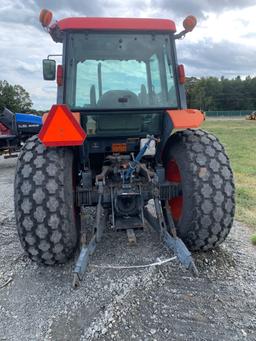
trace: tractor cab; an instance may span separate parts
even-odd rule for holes
[[[103,159],[106,153],[120,151],[130,153],[140,151],[141,139],[151,134],[157,138],[161,136],[164,144],[174,127],[166,111],[171,110],[175,111],[186,108],[184,85],[185,79],[183,64],[178,66],[174,41],[182,35],[176,33],[176,26],[172,20],[160,19],[106,18],[65,18],[48,27],[47,12],[42,12],[40,19],[42,24],[47,27],[52,39],[56,42],[63,44],[62,64],[57,66],[57,80],[58,88],[57,103],[67,105],[72,112],[79,112],[81,125],[87,135],[86,152],[92,164],[96,160],[90,155],[101,154]],[[44,79],[49,80],[55,79],[56,61],[49,58],[43,61]],[[196,18],[189,16],[184,22],[184,28],[183,35],[192,30],[196,23]],[[163,127],[168,127],[165,132],[163,137]],[[160,155],[160,147],[156,155]],[[120,150],[115,145],[122,146]]]
[[[163,111],[170,109],[176,109],[186,108],[184,89],[183,85],[185,80],[183,65],[178,65],[175,50],[176,29],[174,21],[162,19],[140,19],[100,18],[68,18],[59,21],[48,28],[53,40],[63,44],[62,64],[57,67],[58,103],[65,103],[71,110],[82,113],[82,126],[86,127],[87,137],[108,136],[129,136],[151,134],[160,135],[163,123]],[[43,63],[44,67],[44,79],[54,80],[55,76],[55,60],[46,59]]]

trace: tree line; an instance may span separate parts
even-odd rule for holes
[[[197,78],[193,77],[187,78],[185,87],[186,87],[187,104],[189,108],[197,108],[204,111],[245,110],[256,110],[256,77],[247,76],[243,81],[239,75],[235,79],[227,79],[223,77],[219,79],[215,77]]]
[[[199,78],[191,77],[186,79],[186,84],[185,84],[188,108],[197,108],[204,111],[243,110],[256,110],[256,77],[247,76],[243,81],[239,75],[235,79],[227,79],[223,77],[219,79],[215,77],[207,77]],[[6,80],[2,81],[0,79],[0,114],[3,110],[6,107],[14,112],[35,113],[40,114],[45,111],[33,109],[33,103],[28,92],[20,85],[11,85]]]

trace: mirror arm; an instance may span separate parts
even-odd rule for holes
[[[47,57],[47,59],[50,59],[50,57],[62,57],[62,54],[49,54]]]
[[[184,30],[179,33],[174,35],[174,39],[180,39],[185,37],[185,35],[189,32],[186,30]]]

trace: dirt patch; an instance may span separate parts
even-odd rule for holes
[[[137,233],[138,245],[129,248],[125,234],[106,231],[104,240],[98,247],[91,261],[89,269],[81,288],[77,291],[71,290],[73,260],[63,266],[49,267],[37,266],[24,255],[19,243],[16,231],[13,209],[13,183],[15,160],[0,160],[0,317],[0,340],[134,340],[256,340],[256,293],[255,289],[256,275],[256,248],[249,243],[250,231],[244,226],[236,222],[226,242],[215,251],[194,256],[200,273],[199,278],[194,278],[175,261],[166,264],[159,267],[151,267],[139,270],[119,270],[95,268],[91,265],[114,264],[130,265],[146,264],[170,257],[170,254],[160,242],[158,236],[150,230]],[[88,213],[88,223],[93,224],[92,216]]]

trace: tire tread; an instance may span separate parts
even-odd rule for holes
[[[17,228],[22,247],[33,261],[50,265],[57,263],[64,263],[70,258],[74,251],[77,243],[77,233],[73,211],[73,203],[69,204],[68,200],[73,189],[69,180],[67,181],[69,163],[72,162],[72,151],[65,148],[54,148],[48,149],[42,145],[36,135],[27,140],[20,153],[18,160],[16,169],[14,189],[15,197],[15,212]]]
[[[209,250],[221,244],[226,238],[229,233],[233,223],[235,208],[235,189],[232,170],[223,146],[216,137],[203,130],[188,129],[184,131],[178,131],[170,137],[167,143],[164,154],[164,164],[165,164],[180,153],[183,160],[187,180],[182,184],[183,190],[183,196],[185,188],[186,195],[190,195],[191,199],[190,205],[192,209],[187,212],[182,212],[186,219],[181,218],[177,225],[177,232],[191,250]]]

